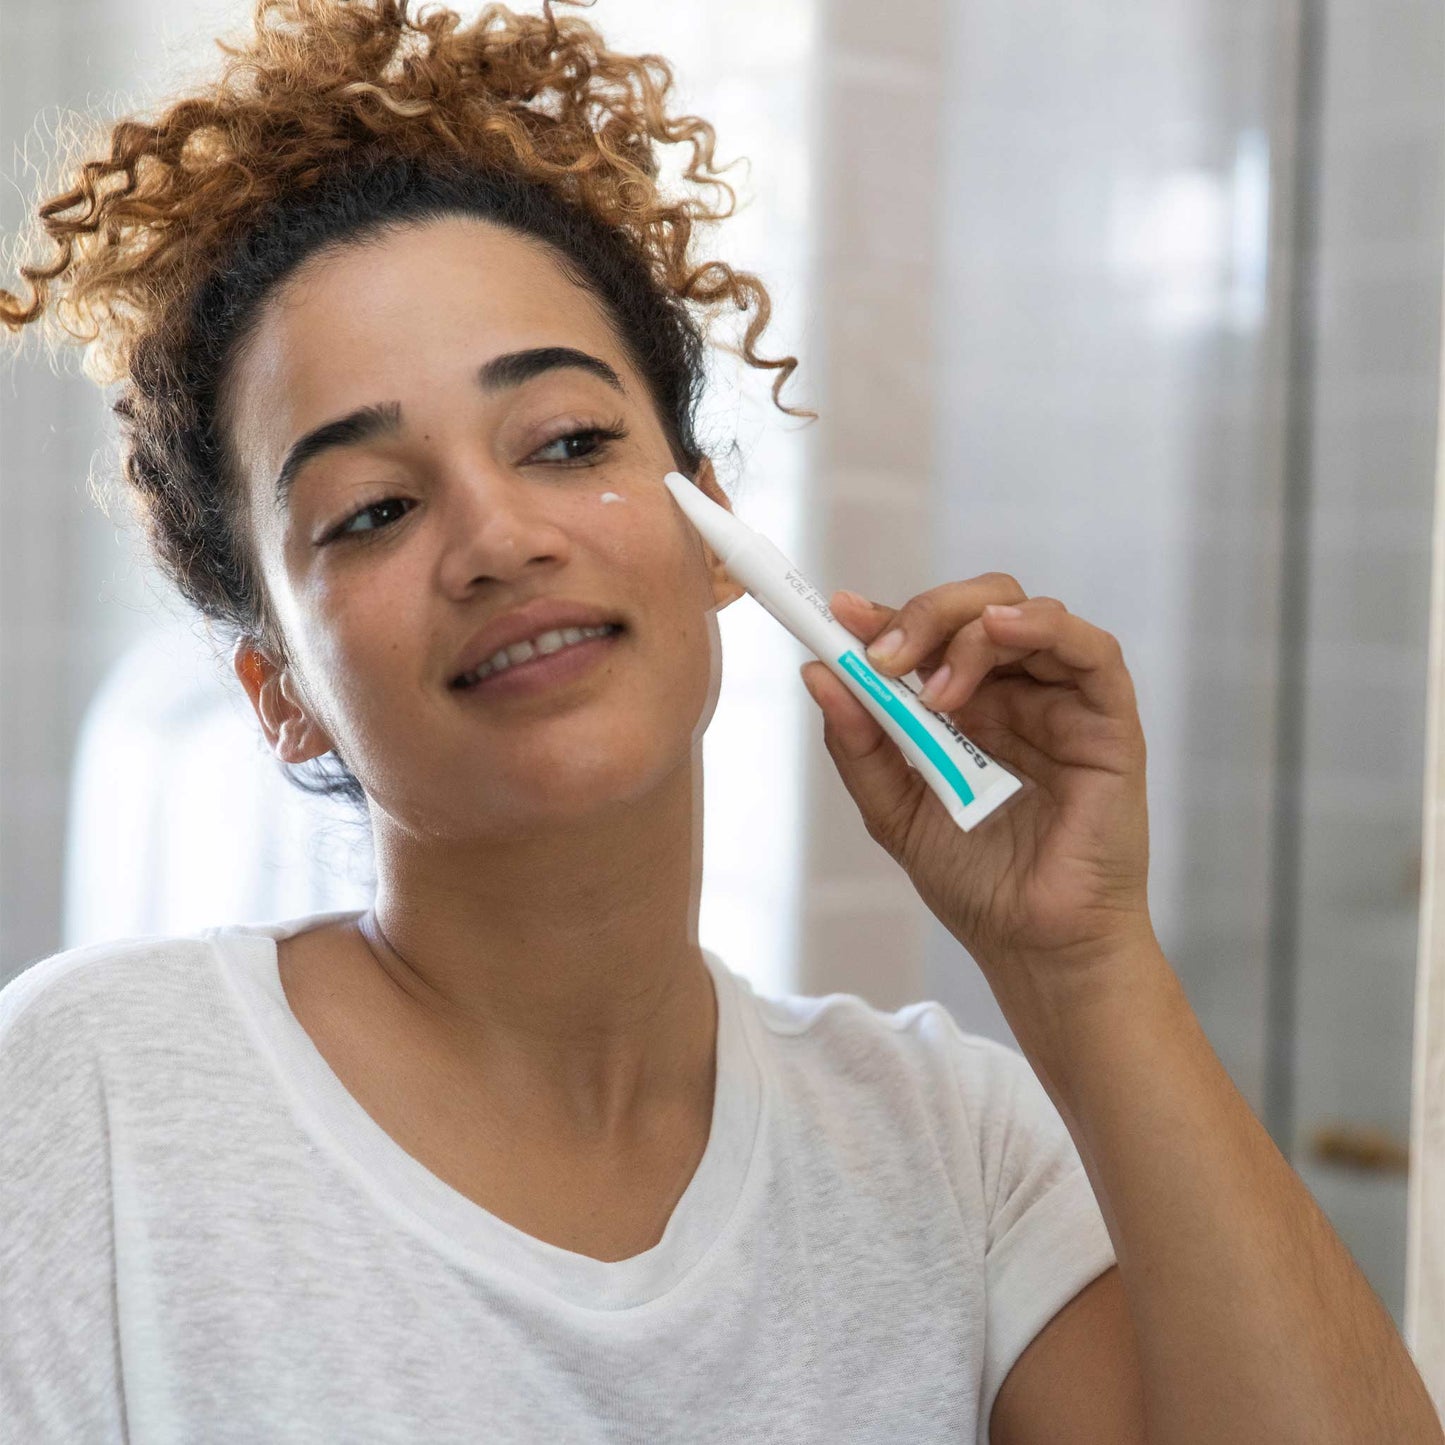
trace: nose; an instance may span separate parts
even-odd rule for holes
[[[443,581],[448,591],[465,594],[478,579],[513,580],[534,565],[564,560],[569,548],[568,536],[549,507],[547,491],[491,467],[472,469],[470,475],[450,489],[446,521],[447,538],[442,566]]]

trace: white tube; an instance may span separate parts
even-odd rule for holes
[[[772,542],[706,496],[693,482],[674,470],[663,478],[673,497],[733,578],[841,680],[877,720],[935,792],[957,824],[967,833],[1023,787],[1022,781],[972,743],[943,715],[918,702],[918,693],[903,680],[877,673],[861,654],[864,644],[836,620],[823,596]]]

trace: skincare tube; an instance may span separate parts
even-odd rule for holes
[[[941,800],[956,823],[967,833],[1021,789],[1024,783],[967,739],[946,717],[918,702],[918,692],[903,680],[877,673],[863,655],[864,644],[835,619],[824,597],[771,541],[706,496],[694,483],[675,470],[663,478],[680,507],[735,580],[842,681],[877,720]]]

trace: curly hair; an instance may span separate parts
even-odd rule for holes
[[[817,417],[778,400],[797,359],[763,360],[753,349],[772,308],[760,280],[717,260],[693,263],[693,226],[727,218],[737,198],[713,165],[714,129],[698,116],[666,114],[673,72],[663,57],[612,52],[594,27],[579,18],[520,14],[490,3],[470,25],[443,7],[408,15],[408,0],[257,0],[246,45],[216,42],[227,58],[217,79],[172,101],[156,119],[124,118],[75,143],[69,187],[37,204],[35,217],[54,254],[18,267],[29,298],[0,288],[0,321],[13,333],[34,322],[48,341],[84,343],[84,373],[103,387],[115,385],[124,493],[160,572],[230,649],[245,638],[280,664],[288,657],[245,527],[241,473],[229,446],[227,381],[258,322],[261,302],[310,255],[400,224],[457,214],[480,217],[544,242],[567,276],[597,297],[653,400],[679,471],[693,476],[702,460],[694,427],[703,389],[708,312],[755,307],[739,352],[750,366],[775,369],[772,400],[786,415]],[[340,797],[364,811],[365,790],[335,751],[285,775],[305,792]],[[663,193],[656,144],[691,145],[683,180],[727,195],[727,210]]]

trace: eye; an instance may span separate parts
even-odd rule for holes
[[[372,527],[358,531],[351,529],[351,523],[363,517],[368,517],[385,509],[403,505],[405,498],[385,498],[361,508],[349,516],[322,539],[322,545],[334,539],[343,538],[352,538],[383,530],[386,524],[380,527]]]
[[[579,428],[563,434],[544,444],[532,456],[537,457],[550,448],[567,447],[576,443],[587,443],[587,449],[579,455],[553,459],[554,463],[563,466],[586,466],[596,464],[608,450],[613,442],[624,438],[628,432],[619,421],[608,426]],[[387,529],[392,524],[388,523],[357,530],[351,524],[388,508],[415,505],[402,498],[388,497],[369,504],[350,514],[324,537],[319,546],[334,540],[349,540],[378,533]]]
[[[537,456],[549,448],[579,442],[590,442],[589,449],[580,456],[574,455],[565,459],[590,464],[607,451],[613,441],[619,440],[626,436],[626,431],[619,421],[609,426],[580,428],[563,434],[545,444],[532,455]]]

